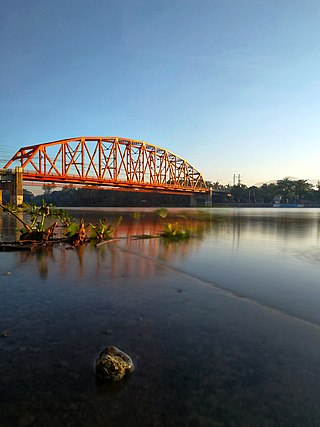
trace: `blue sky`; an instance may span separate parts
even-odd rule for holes
[[[83,135],[118,136],[143,140],[170,150],[189,161],[204,174],[205,179],[231,184],[234,173],[241,174],[242,182],[249,184],[290,176],[308,179],[320,179],[319,161],[320,157],[320,0],[144,0],[91,0],[12,0],[1,2],[0,29],[1,64],[0,71],[0,167],[22,146]]]

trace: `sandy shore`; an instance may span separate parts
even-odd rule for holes
[[[0,426],[9,426],[212,426],[292,426],[316,427],[320,417],[320,408],[318,401],[320,386],[319,352],[320,344],[320,327],[232,294],[151,260],[143,259],[139,253],[126,253],[115,244],[99,254],[100,266],[97,266],[97,251],[86,246],[86,268],[81,268],[79,252],[57,248],[44,257],[32,255],[25,261],[17,253],[1,254],[0,299],[1,326],[0,349],[1,360],[0,371]],[[93,366],[96,355],[107,345],[115,345],[130,355],[136,366],[135,372],[126,380],[113,386],[101,385],[96,382]],[[123,269],[123,260],[131,265],[129,270]],[[3,275],[8,269],[12,270],[10,275]],[[119,263],[113,262],[115,256]]]

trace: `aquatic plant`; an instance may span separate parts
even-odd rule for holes
[[[120,216],[115,223],[107,223],[107,219],[100,219],[98,223],[99,224],[94,225],[90,223],[89,225],[90,227],[90,238],[92,239],[103,240],[112,239],[114,231],[115,231],[121,222],[122,220],[122,216]]]
[[[7,203],[6,206],[2,205],[0,206],[5,210],[9,212],[20,212],[24,210],[24,209],[28,207],[28,205],[26,204],[21,205],[17,205],[12,203]]]
[[[63,209],[59,209],[57,214],[60,221],[63,226],[68,227],[71,223],[73,220],[72,216],[65,210]]]
[[[164,224],[164,227],[161,233],[160,233],[162,237],[163,237],[175,240],[181,240],[190,238],[191,234],[190,229],[185,226],[185,225],[177,223],[170,223],[168,222]]]
[[[80,223],[72,222],[67,228],[66,236],[68,239],[69,243],[76,247],[87,241],[88,241],[88,239],[86,231],[86,227],[84,223],[84,217],[82,216],[79,222]]]
[[[57,218],[62,226],[66,227],[70,225],[72,221],[72,217],[66,210],[62,209],[57,209],[55,205],[51,203],[47,205],[42,199],[42,205],[39,207],[34,204],[27,206],[25,210],[30,216],[32,221],[37,221],[38,216],[43,214],[45,212],[47,218]]]
[[[22,224],[22,228],[19,230],[21,234],[19,240],[25,244],[31,245],[30,249],[40,245],[41,246],[51,240],[52,243],[57,242],[63,242],[68,243],[76,247],[90,240],[106,241],[113,239],[113,234],[122,220],[122,215],[114,223],[108,223],[106,219],[102,219],[96,224],[85,225],[83,215],[78,222],[74,221],[67,211],[61,209],[57,209],[54,205],[50,204],[49,205],[42,201],[42,205],[38,208],[36,205],[28,206],[28,213],[30,216],[29,224],[21,218],[8,207],[0,204],[1,208],[12,215]],[[54,238],[54,231],[59,222],[55,221],[49,225],[45,223],[48,217],[58,218],[64,228],[64,235]],[[8,251],[15,244],[19,242],[8,243],[7,241]],[[90,237],[88,237],[87,230],[89,227]],[[22,248],[21,245],[16,247]],[[99,245],[103,243],[102,241]]]
[[[31,219],[31,223],[29,224],[17,216],[8,206],[0,205],[3,210],[6,211],[15,217],[23,226],[19,231],[21,232],[20,239],[21,241],[25,240],[46,241],[53,237],[54,229],[59,223],[55,222],[48,227],[45,226],[45,220],[49,213],[49,208],[44,202],[41,207],[37,211],[32,214]]]
[[[168,210],[164,208],[161,208],[155,211],[157,215],[164,220],[164,224],[160,236],[174,240],[181,240],[185,239],[190,238],[191,232],[189,228],[184,224],[187,219],[187,215],[180,215],[180,219],[184,222],[178,222],[172,223],[167,220],[168,216]]]

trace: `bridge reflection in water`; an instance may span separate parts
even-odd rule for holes
[[[120,240],[108,243],[98,248],[92,244],[88,244],[72,249],[67,246],[59,246],[34,253],[27,251],[23,251],[19,254],[21,263],[27,263],[36,258],[40,278],[45,278],[54,271],[64,281],[81,279],[89,277],[94,280],[104,276],[107,284],[118,279],[131,281],[133,277],[142,281],[154,276],[159,269],[159,264],[164,263],[164,268],[167,261],[182,261],[196,251],[201,243],[203,232],[210,227],[210,222],[185,220],[198,238],[187,240],[189,241],[173,242],[160,238],[138,239],[134,236],[153,235],[160,232],[163,225],[155,215],[144,218],[140,221],[123,221],[114,236]]]

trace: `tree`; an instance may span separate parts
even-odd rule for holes
[[[51,194],[52,192],[52,186],[50,186],[46,184],[45,183],[42,187],[43,192],[45,193],[42,193],[46,196]]]
[[[292,180],[287,177],[277,181],[277,185],[280,197],[288,203],[291,202],[299,202],[307,198],[310,196],[313,186],[305,180]]]
[[[233,197],[234,202],[243,203],[248,201],[248,194],[249,194],[247,186],[243,184],[239,184],[241,185],[236,185],[232,187],[231,191],[230,191]]]
[[[295,197],[294,182],[287,177],[277,181],[278,193],[278,194],[281,198],[283,200],[287,203],[293,199]]]
[[[34,194],[30,191],[26,189],[23,189],[23,199],[25,203],[29,203],[29,204],[33,202],[34,196]]]
[[[300,202],[304,200],[305,199],[309,198],[312,192],[313,187],[312,184],[308,183],[307,180],[296,180],[298,181],[294,181],[294,186],[295,196],[298,202],[299,201]]]

